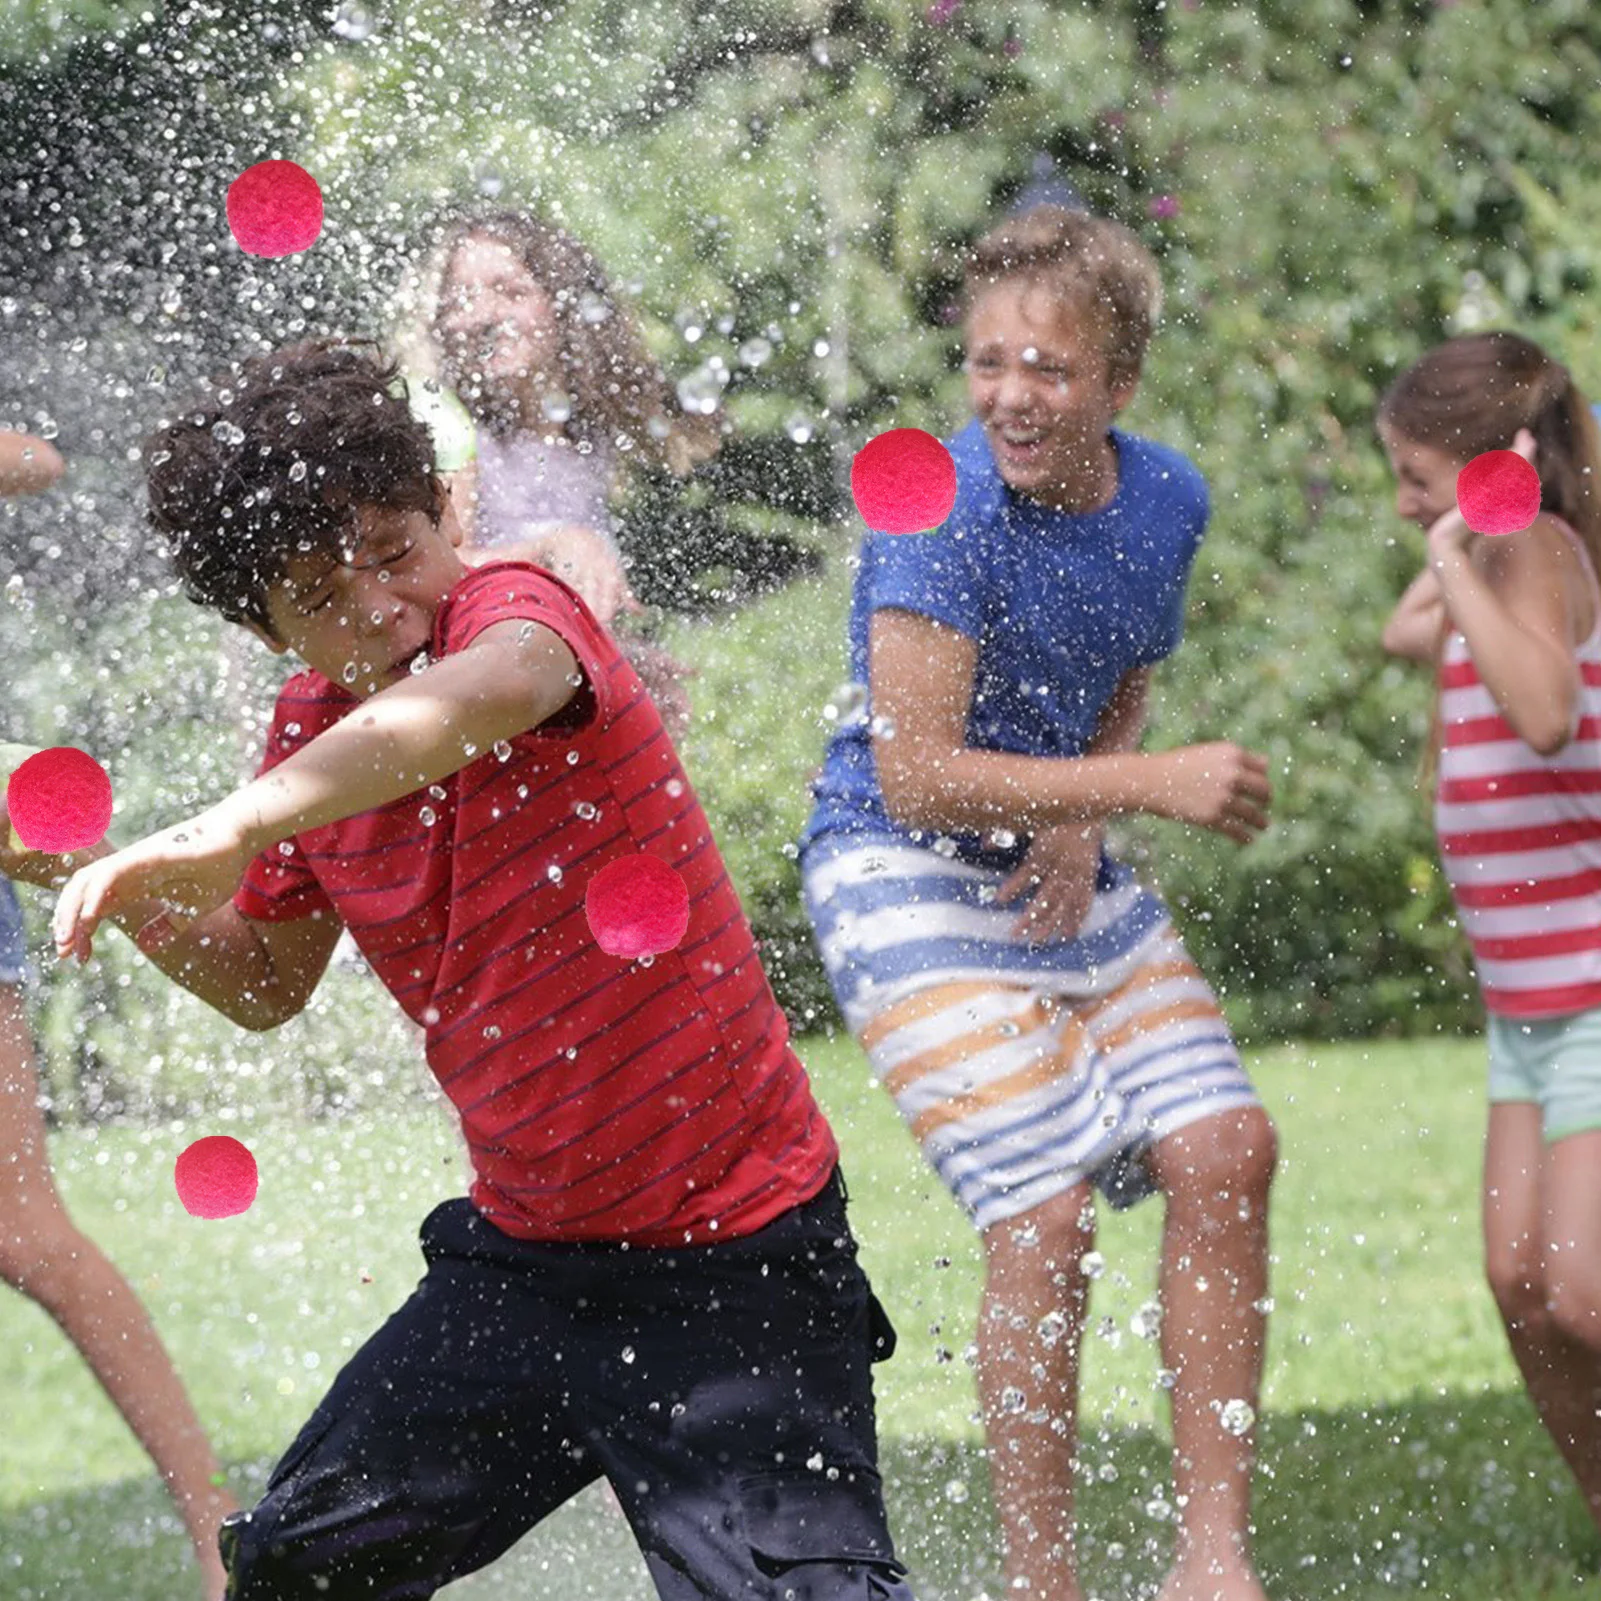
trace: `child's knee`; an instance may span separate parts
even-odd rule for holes
[[[1158,1182],[1171,1201],[1196,1205],[1205,1210],[1218,1210],[1241,1221],[1262,1221],[1277,1164],[1278,1148],[1275,1126],[1263,1107],[1253,1105],[1238,1112],[1219,1114],[1167,1138],[1153,1154],[1152,1163]]]

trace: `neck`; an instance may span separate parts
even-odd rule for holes
[[[1119,480],[1119,461],[1116,447],[1109,432],[1102,437],[1090,455],[1074,463],[1069,475],[1055,484],[1043,487],[1029,496],[1052,509],[1080,514],[1103,509],[1115,496]]]

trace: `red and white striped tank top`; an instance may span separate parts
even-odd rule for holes
[[[1557,1017],[1601,1005],[1601,592],[1579,537],[1563,524],[1579,553],[1597,601],[1595,627],[1576,651],[1581,673],[1580,717],[1575,737],[1556,755],[1544,758],[1514,733],[1482,682],[1460,631],[1450,633],[1440,666],[1441,744],[1434,819],[1443,863],[1473,953],[1486,1008],[1513,1017]]]

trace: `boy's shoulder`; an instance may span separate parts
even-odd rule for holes
[[[1142,511],[1159,509],[1165,521],[1176,512],[1180,518],[1202,526],[1209,518],[1210,494],[1206,479],[1197,465],[1178,449],[1142,435],[1113,430],[1118,445],[1121,498],[1132,507]]]

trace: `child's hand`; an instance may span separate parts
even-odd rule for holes
[[[103,920],[144,900],[158,900],[169,909],[171,923],[177,928],[231,900],[254,853],[238,831],[216,813],[210,811],[108,856],[74,873],[60,896],[53,918],[53,934],[59,958],[90,959],[93,934]]]
[[[1431,567],[1437,571],[1441,566],[1464,554],[1479,536],[1469,528],[1454,500],[1452,506],[1431,524],[1427,532],[1427,542]],[[1537,443],[1531,431],[1526,428],[1518,430],[1510,448],[1532,465],[1536,465]]]
[[[1158,766],[1155,798],[1148,807],[1154,814],[1212,829],[1241,844],[1247,844],[1268,825],[1271,791],[1265,758],[1230,742],[1218,742],[1180,748],[1147,758]]]
[[[1015,923],[1013,933],[1032,944],[1071,937],[1078,932],[1093,901],[1100,856],[1103,829],[1099,824],[1071,824],[1041,829],[1033,835],[1023,862],[1002,884],[996,897],[999,904],[1010,905],[1031,887],[1036,892]]]
[[[44,888],[59,888],[80,868],[110,853],[112,848],[104,844],[79,851],[61,855],[16,848],[6,805],[4,785],[0,785],[0,876]]]

